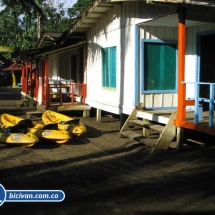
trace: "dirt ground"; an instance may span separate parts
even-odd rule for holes
[[[12,214],[21,215],[83,215],[87,214],[94,215],[100,214],[105,215],[119,214],[124,215],[159,214],[215,214],[215,143],[213,139],[201,135],[201,144],[186,144],[182,151],[177,151],[173,148],[166,151],[157,151],[151,154],[151,148],[145,145],[126,138],[117,138],[120,124],[118,117],[112,117],[104,114],[101,122],[97,122],[94,116],[80,119],[87,126],[87,132],[77,140],[60,145],[49,142],[40,142],[31,148],[13,147],[0,143],[0,183],[8,190],[63,190],[66,198],[61,202],[56,203],[52,202],[14,202],[16,203],[6,202],[0,207],[0,215]],[[0,115],[4,112],[11,112],[23,117],[28,108],[17,106],[19,89],[12,89],[0,88]],[[80,117],[79,112],[67,113],[73,117]],[[9,94],[13,97],[8,100]]]

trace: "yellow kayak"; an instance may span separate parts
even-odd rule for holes
[[[4,131],[3,133],[1,130],[0,135],[0,142],[3,143],[10,144],[8,145],[25,146],[30,147],[34,145],[39,141],[38,137],[34,134],[30,133],[19,133],[19,130],[15,127],[17,126],[12,126],[14,127],[11,127],[9,132],[5,130]]]
[[[1,121],[4,128],[7,128],[16,125],[22,126],[23,128],[27,127],[28,128],[27,130],[28,132],[36,135],[39,139],[43,139],[56,142],[56,143],[61,144],[66,142],[71,139],[71,135],[66,131],[57,129],[57,125],[48,126],[38,123],[32,121],[28,119],[24,119],[19,117],[4,113],[1,117]]]
[[[42,118],[42,120],[44,124],[48,125],[49,124],[58,124],[58,128],[61,130],[65,130],[70,132],[71,134],[75,136],[79,136],[86,132],[86,126],[78,119],[74,119],[63,114],[58,113],[54,111],[48,110],[47,110],[43,113]]]

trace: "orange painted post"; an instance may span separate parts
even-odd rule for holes
[[[30,66],[29,77],[29,91],[32,97],[33,90],[32,87],[33,87],[32,84],[32,62],[30,62]]]
[[[59,86],[60,84],[60,93],[59,91],[60,95],[59,93],[60,97],[60,105],[62,105],[62,84],[60,82]]]
[[[50,105],[50,92],[49,83],[49,79],[48,64],[48,59],[46,59],[45,62],[45,87],[46,85],[45,93],[46,103],[46,107],[49,107]]]
[[[46,104],[45,103],[45,77],[44,79],[45,75],[45,61],[43,61],[42,74],[41,80],[42,78],[41,82],[42,80],[42,105]]]
[[[185,103],[186,91],[186,85],[181,83],[184,81],[185,74],[184,76],[185,66],[185,15],[186,11],[185,8],[180,8],[179,10],[179,14],[178,33],[178,113],[176,121],[185,121]]]
[[[38,101],[38,96],[39,82],[39,73],[38,64],[38,60],[36,63],[35,79],[36,84],[36,88],[35,91],[36,89],[35,96],[37,99]]]
[[[72,100],[72,104],[74,104],[74,84],[70,85],[72,86],[72,94],[71,98]]]
[[[23,93],[25,88],[23,83],[24,82],[25,74],[25,67],[26,66],[22,65],[22,74],[21,79],[22,87],[21,85],[22,90],[21,90]]]
[[[25,72],[26,76],[25,74],[26,80],[26,94],[28,94],[29,90],[28,81],[29,75],[28,66],[28,62],[26,62],[25,67],[26,67]]]

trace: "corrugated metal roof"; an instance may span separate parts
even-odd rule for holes
[[[195,5],[210,6],[215,7],[215,1],[213,0],[111,0],[107,1],[105,0],[101,0],[101,2],[115,2],[132,1],[146,1],[148,3],[167,3],[167,4],[171,3],[176,4],[174,3],[179,4],[190,4]]]
[[[57,39],[63,34],[59,32],[45,32],[43,33],[42,33],[41,37],[36,46],[38,48],[42,48],[47,46],[54,45],[56,39]]]
[[[170,14],[163,17],[160,17],[156,19],[147,20],[147,21],[137,24],[141,26],[143,25],[150,26],[168,27],[178,27],[178,14],[174,13],[172,14]],[[209,25],[209,22],[206,22],[194,20],[190,20],[186,19],[186,26],[187,28],[191,27],[195,27],[207,24],[208,23]]]
[[[17,58],[17,61],[24,60],[29,60],[33,61],[37,59],[43,59],[48,57],[54,54],[59,54],[63,52],[82,47],[85,45],[86,45],[87,41],[82,41],[77,43],[64,46],[57,46],[53,47],[49,46],[43,48],[32,50],[27,50],[23,56],[19,56],[19,58]]]
[[[120,3],[112,2],[114,3],[110,2],[103,3],[100,1],[95,1],[93,5],[90,6],[86,9],[73,21],[72,25],[73,25],[71,29],[70,28],[70,33],[76,32],[77,33],[84,33],[93,25],[104,15],[111,9],[112,9],[114,5],[119,4]]]
[[[176,3],[191,4],[195,5],[210,6],[215,6],[215,1],[213,0],[147,0],[147,2],[159,2],[172,3]]]
[[[83,11],[80,14],[72,23],[72,27],[67,31],[62,34],[60,33],[52,33],[54,32],[45,33],[41,39],[42,43],[38,47],[41,49],[37,50],[32,50],[26,53],[26,57],[32,56],[42,58],[46,56],[49,56],[53,54],[68,50],[72,48],[77,48],[86,44],[86,32],[103,16],[116,5],[120,5],[123,1],[144,1],[148,3],[161,3],[166,5],[171,4],[172,6],[176,6],[175,4],[190,5],[195,5],[199,6],[203,5],[206,6],[215,7],[215,1],[209,0],[198,1],[190,0],[97,0],[91,5],[90,5]],[[168,22],[165,17],[164,18],[158,19],[153,20],[153,22],[150,21],[150,25],[158,25],[175,26],[176,20],[178,23],[178,19],[174,18],[172,23],[169,23],[169,19]],[[66,46],[65,42],[72,38],[79,38],[79,40],[71,40],[74,41]],[[196,25],[201,24],[200,22],[190,21],[190,25]],[[145,24],[144,22],[140,24]]]
[[[215,7],[215,0],[204,0],[200,1],[194,0],[97,0],[92,5],[87,7],[72,23],[72,27],[69,31],[70,35],[73,34],[77,34],[82,35],[104,15],[111,9],[112,9],[114,5],[119,4],[126,1],[132,2],[133,1],[144,1],[147,3],[157,4],[157,3],[169,5],[176,6],[175,4],[186,6],[190,5],[201,6]]]

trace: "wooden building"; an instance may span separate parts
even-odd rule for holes
[[[98,119],[102,110],[121,115],[130,115],[136,104],[143,103],[148,111],[165,110],[177,111],[177,116],[173,123],[176,127],[196,130],[215,135],[215,131],[213,127],[214,110],[215,56],[213,51],[215,44],[215,2],[208,0],[201,1],[187,0],[141,0],[137,1],[97,0],[83,11],[73,22],[71,28],[61,36],[61,46],[32,55],[43,61],[37,68],[45,68],[39,74],[38,89],[37,96],[39,105],[49,101],[51,81],[59,77],[68,80],[72,79],[73,69],[77,70],[77,76],[81,77],[80,82],[86,84],[86,96],[83,101],[89,106],[97,109]],[[186,120],[186,110],[193,110],[193,122]],[[202,111],[208,111],[206,124],[201,122]],[[146,120],[156,120],[146,112],[141,115]],[[71,37],[76,38],[76,42],[67,43]],[[78,62],[75,67],[71,66],[71,62]],[[157,117],[159,123],[164,123],[161,118]],[[49,81],[43,77],[49,77]]]

